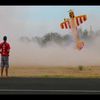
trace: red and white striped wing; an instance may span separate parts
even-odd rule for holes
[[[65,21],[60,24],[61,29],[66,29],[71,28],[70,21],[68,20]]]
[[[79,16],[74,17],[76,18],[76,22],[77,26],[78,26],[87,20],[87,16],[86,15],[83,15]]]

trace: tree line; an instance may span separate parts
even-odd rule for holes
[[[69,45],[71,42],[72,44],[73,38],[71,33],[65,35],[61,35],[60,33],[55,32],[51,32],[49,33],[48,33],[41,37],[37,36],[33,37],[21,36],[20,39],[21,42],[27,42],[28,43],[33,42],[37,43],[41,46],[45,46],[49,44],[47,43],[51,44],[49,43],[55,43],[59,45]],[[78,33],[82,39],[88,42],[90,42],[94,40],[95,38],[95,37],[99,36],[100,31],[94,32],[89,32],[89,31],[85,29],[86,30],[78,29]]]

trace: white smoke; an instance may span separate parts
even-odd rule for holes
[[[17,41],[13,46],[12,44],[12,48],[10,56],[10,62],[11,66],[15,66],[19,67],[24,66],[28,67],[31,66],[48,66],[46,67],[51,66],[51,67],[58,66],[77,66],[81,65],[86,66],[99,66],[100,64],[100,44],[99,46],[100,40],[100,36],[98,37],[94,40],[93,41],[91,44],[91,46],[88,46],[88,41],[86,44],[85,42],[85,47],[81,50],[80,51],[75,48],[75,44],[74,43],[70,45],[66,45],[66,47],[59,46],[53,43],[52,44],[52,45],[47,44],[49,45],[46,47],[41,47],[37,44],[32,42],[30,43],[25,43],[19,42]]]

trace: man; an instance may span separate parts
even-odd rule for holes
[[[5,69],[6,77],[8,77],[8,73],[9,63],[9,55],[10,49],[10,45],[11,44],[7,43],[7,36],[5,36],[3,37],[3,41],[4,42],[0,43],[0,47],[1,59],[1,78],[3,75],[4,67]]]

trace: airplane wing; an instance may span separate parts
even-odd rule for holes
[[[75,16],[77,26],[78,26],[83,23],[87,20],[87,16],[85,15],[81,15],[79,16]]]
[[[66,29],[71,28],[70,23],[70,19],[66,18],[68,19],[64,19],[64,20],[60,25],[61,29]]]

